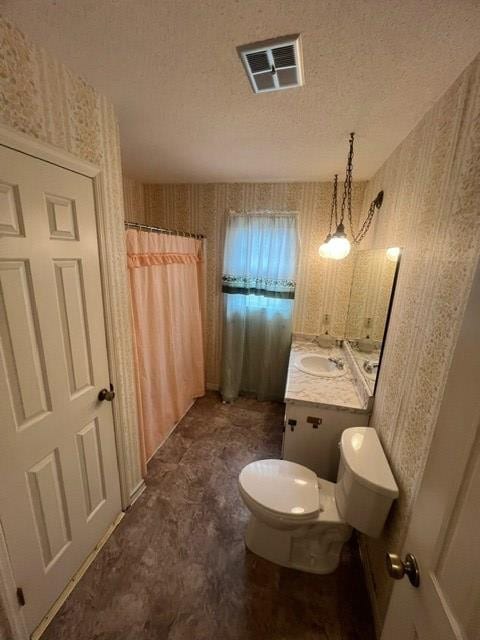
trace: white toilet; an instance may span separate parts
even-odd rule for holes
[[[393,500],[398,497],[398,489],[376,432],[372,427],[351,427],[343,432],[340,444],[340,461],[336,484],[318,477],[314,472],[299,464],[283,460],[262,460],[250,463],[243,468],[239,476],[240,493],[251,514],[246,534],[246,545],[254,553],[276,564],[309,572],[322,574],[333,572],[339,564],[342,545],[351,537],[352,527],[372,537],[380,535]]]

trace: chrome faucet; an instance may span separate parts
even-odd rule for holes
[[[365,370],[369,373],[372,373],[378,369],[379,363],[378,361],[373,361],[365,360],[363,365]]]
[[[336,365],[338,369],[343,369],[344,367],[344,362],[342,358],[336,358],[330,357],[327,359]]]

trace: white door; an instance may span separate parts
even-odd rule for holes
[[[99,389],[110,386],[99,265],[93,185],[91,179],[0,145],[0,520],[5,536],[15,578],[25,597],[24,611],[29,631],[34,629],[121,510],[119,486],[111,403],[98,401]]]
[[[417,499],[403,552],[415,554],[420,570],[420,587],[415,589],[406,577],[395,584],[381,640],[480,640],[480,267],[477,272],[453,358],[425,472]]]

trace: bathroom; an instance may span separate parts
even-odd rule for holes
[[[472,2],[367,2],[208,2],[65,2],[6,0],[0,4],[1,68],[0,134],[2,197],[0,236],[2,434],[0,516],[0,638],[288,638],[381,639],[478,638],[478,550],[479,407],[475,384],[479,374],[480,235],[479,194],[480,105],[479,8]],[[256,93],[242,57],[243,46],[285,37],[295,44],[298,87]],[[355,498],[355,515],[342,508],[340,463],[361,441],[372,445],[362,488],[379,482],[389,497],[372,530],[362,522],[369,497]],[[310,514],[291,512],[288,527],[270,498],[288,503],[292,483],[274,474],[282,470],[317,499]],[[39,161],[47,183],[58,169],[79,196],[62,195],[56,186],[43,187],[44,223],[29,215]],[[342,221],[351,251],[339,260],[318,252]],[[58,420],[64,387],[82,422]],[[255,266],[261,273],[238,271],[243,245]],[[334,531],[330,547],[321,542],[325,521]],[[269,517],[254,529],[260,501]],[[92,217],[80,215],[82,198],[91,203]],[[351,201],[342,198],[351,166]],[[282,246],[271,243],[271,228],[277,229]],[[53,440],[58,426],[72,439]],[[22,347],[22,330],[30,337],[31,350]],[[94,247],[96,268],[86,268]],[[91,393],[93,414],[82,401]]]

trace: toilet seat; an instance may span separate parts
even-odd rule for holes
[[[280,517],[283,521],[302,522],[316,519],[321,509],[317,475],[306,467],[289,461],[269,459],[252,462],[242,469],[239,478],[240,489],[244,497],[258,508],[274,517]]]

